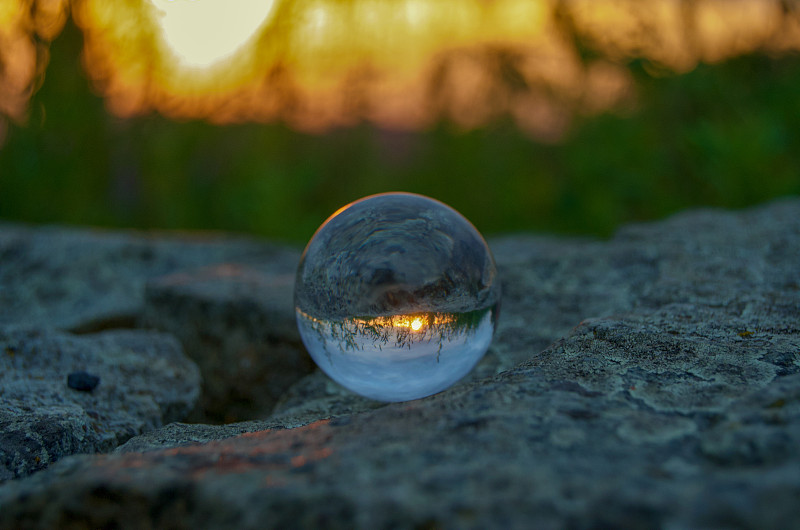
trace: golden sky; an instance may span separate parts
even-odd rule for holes
[[[0,12],[0,113],[20,121],[47,63],[47,43],[60,32],[69,11],[85,37],[83,60],[92,88],[104,97],[109,110],[122,118],[155,111],[174,118],[227,122],[284,120],[297,129],[315,131],[365,120],[391,128],[420,128],[444,118],[466,129],[480,126],[497,117],[509,114],[521,128],[540,140],[558,140],[575,112],[592,114],[634,106],[636,89],[625,65],[632,57],[645,58],[660,72],[686,73],[702,61],[711,63],[756,50],[778,53],[800,49],[800,3],[756,0],[206,0],[2,0]],[[592,59],[581,59],[575,40],[592,50]]]

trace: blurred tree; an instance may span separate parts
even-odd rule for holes
[[[337,207],[370,193],[401,190],[427,194],[453,205],[486,233],[529,230],[607,235],[622,222],[660,217],[691,205],[738,207],[800,191],[800,57],[793,53],[776,58],[759,52],[676,75],[645,59],[628,59],[623,62],[636,88],[636,105],[615,113],[580,112],[559,143],[543,143],[532,140],[509,118],[498,117],[469,132],[450,122],[438,122],[419,132],[389,131],[362,123],[321,134],[303,134],[280,124],[215,125],[200,121],[176,121],[154,114],[118,119],[104,109],[104,99],[92,93],[81,64],[82,34],[70,22],[51,47],[51,60],[40,90],[32,97],[27,123],[11,125],[0,151],[0,216],[4,219],[150,228],[227,229],[303,243]],[[591,41],[578,46],[591,51]]]

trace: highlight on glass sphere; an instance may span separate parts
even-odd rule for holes
[[[317,365],[335,381],[364,396],[381,401],[406,401],[434,394],[447,388],[469,373],[486,352],[492,339],[501,293],[493,257],[484,239],[468,220],[452,208],[431,198],[409,193],[387,193],[366,197],[339,209],[315,233],[303,253],[296,276],[295,301],[297,323],[304,344]]]

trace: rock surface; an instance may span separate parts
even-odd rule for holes
[[[85,333],[116,328],[146,327],[170,332],[179,338],[187,355],[199,364],[203,372],[216,375],[205,379],[200,407],[192,413],[191,420],[221,422],[267,416],[284,390],[314,367],[303,348],[293,318],[292,283],[300,252],[296,249],[224,234],[192,234],[120,232],[52,227],[37,228],[0,222],[0,326],[23,322],[25,326]]]
[[[220,234],[194,234],[119,232],[56,227],[32,227],[0,222],[0,324],[16,323],[22,318],[28,326],[39,326],[80,333],[119,327],[133,327],[143,311],[146,281],[162,276],[224,263],[253,264],[268,272],[293,272],[299,258],[299,251],[244,238]]]
[[[197,367],[183,355],[180,345],[173,337],[161,333],[123,330],[82,336],[17,327],[8,330],[0,327],[0,481],[25,475],[43,468],[66,455],[109,451],[133,436],[185,417],[194,406],[199,393],[200,377]],[[85,371],[91,380],[85,382],[73,376]]]
[[[283,393],[296,381],[313,370],[315,364],[305,352],[295,322],[293,298],[294,271],[264,272],[277,267],[267,261],[258,268],[229,263],[160,277],[148,283],[141,324],[175,334],[204,374],[214,374],[204,378],[200,412],[189,419],[196,421],[230,422],[267,417]]]
[[[0,527],[107,526],[145,526],[277,528],[303,526],[384,528],[645,527],[795,527],[800,517],[800,329],[800,199],[791,198],[741,212],[703,210],[683,213],[661,222],[624,227],[610,242],[517,236],[491,241],[505,292],[495,343],[470,379],[431,398],[385,406],[355,398],[313,374],[287,391],[271,419],[220,426],[174,424],[133,439],[114,454],[69,457],[38,474],[0,486]]]
[[[231,235],[118,232],[57,227],[37,227],[0,223],[0,334],[8,340],[4,356],[0,354],[0,382],[0,434],[0,480],[27,474],[69,454],[108,451],[130,438],[171,421],[185,419],[194,408],[193,418],[210,416],[202,409],[196,410],[200,381],[197,367],[182,355],[181,346],[169,335],[133,330],[106,335],[99,330],[145,326],[176,331],[169,313],[153,317],[158,309],[173,310],[158,304],[167,288],[150,304],[145,294],[180,277],[201,278],[194,290],[204,286],[203,271],[253,270],[252,274],[277,279],[283,274],[293,274],[300,251]],[[220,337],[220,345],[239,344],[241,348],[213,351],[219,363],[209,371],[238,366],[247,377],[211,379],[211,388],[223,387],[218,393],[206,392],[216,408],[235,412],[235,406],[257,406],[262,417],[273,407],[282,380],[282,389],[310,371],[310,361],[300,345],[286,298],[292,287],[283,286],[256,305],[250,320],[237,315],[209,325],[209,321],[186,322],[179,335],[192,356],[204,362],[210,353],[187,339],[204,328]],[[94,372],[68,386],[69,363],[77,366],[88,363],[107,371],[97,389],[84,395],[75,388],[86,387]],[[267,329],[241,339],[234,326],[266,319]],[[246,369],[246,349],[254,350],[260,362],[255,371]],[[176,306],[192,291],[171,286]],[[198,302],[216,304],[212,315],[220,316],[220,295]],[[265,404],[257,400],[264,388],[272,389]],[[276,310],[276,299],[282,299],[286,306]],[[234,329],[225,329],[219,322],[233,323]],[[21,359],[21,351],[36,353]],[[249,308],[239,300],[239,308],[245,311]],[[234,357],[219,355],[233,350]]]

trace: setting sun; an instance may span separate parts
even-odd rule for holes
[[[182,66],[199,69],[212,67],[240,52],[247,46],[252,46],[262,28],[268,21],[273,9],[274,2],[267,0],[149,0],[155,10],[154,17],[156,24],[160,29],[160,37]]]
[[[781,53],[800,49],[800,18],[787,13],[779,0],[695,0],[655,0],[644,8],[635,0],[372,0],[288,2],[284,0],[39,0],[33,12],[21,1],[6,2],[0,9],[0,113],[20,119],[44,64],[31,40],[32,33],[48,41],[56,36],[68,11],[84,34],[83,61],[94,89],[103,96],[110,111],[123,118],[155,111],[174,119],[205,119],[215,123],[283,121],[298,130],[315,131],[367,121],[392,129],[421,129],[444,119],[467,131],[507,116],[533,138],[549,142],[562,140],[575,116],[629,110],[637,105],[637,88],[627,64],[633,59],[644,59],[645,67],[658,71],[688,72],[701,62],[716,62],[754,51]]]
[[[410,326],[412,330],[417,331],[421,329],[422,325],[422,321],[418,318],[417,318],[412,321]]]

